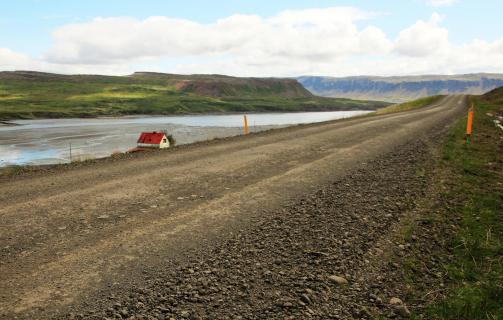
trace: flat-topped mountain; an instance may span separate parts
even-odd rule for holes
[[[356,101],[348,99],[318,97],[309,92],[296,79],[262,78],[243,78],[218,75],[180,75],[145,72],[138,72],[128,76],[74,75],[66,75],[25,71],[0,72],[0,119],[109,116],[118,115],[153,114],[165,115],[170,114],[217,113],[228,112],[279,112],[308,111],[373,110],[387,105],[387,103],[370,101]]]
[[[320,96],[356,99],[364,99],[397,102],[411,100],[427,96],[450,94],[473,94],[480,95],[498,87],[503,86],[503,74],[489,74],[481,73],[479,74],[453,75],[452,76],[442,75],[411,76],[397,77],[380,77],[366,76],[335,78],[336,77],[321,77],[311,76],[299,77],[298,81],[312,93]]]
[[[222,75],[181,75],[150,72],[137,72],[129,76],[124,77],[93,75],[65,75],[39,72],[29,71],[15,71],[13,72],[0,72],[0,80],[8,79],[13,80],[42,81],[66,81],[75,83],[88,82],[129,82],[133,81],[159,83],[172,86],[180,91],[189,92],[200,95],[216,97],[233,96],[258,96],[277,95],[294,98],[297,97],[311,97],[314,95],[307,90],[295,79],[267,78],[245,78],[233,77]]]
[[[155,79],[161,81],[166,81],[183,91],[205,96],[217,97],[232,96],[280,96],[289,98],[302,97],[313,97],[313,94],[306,89],[295,79],[265,78],[243,78],[220,75],[180,75],[144,72],[136,72],[131,77],[144,80]]]

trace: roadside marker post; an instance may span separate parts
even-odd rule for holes
[[[472,103],[470,108],[469,108],[467,121],[466,134],[466,139],[468,143],[470,138],[472,134],[473,118],[474,108],[474,104]]]
[[[244,115],[244,130],[243,128],[244,135],[248,135],[249,134],[249,130],[247,117],[248,116]]]

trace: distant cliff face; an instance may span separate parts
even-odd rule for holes
[[[350,77],[344,78],[316,77],[308,76],[298,78],[298,81],[314,94],[323,96],[396,102],[400,102],[428,96],[443,94],[483,94],[498,87],[503,86],[503,75],[499,74],[471,74],[469,75],[445,76],[422,76],[400,77]]]

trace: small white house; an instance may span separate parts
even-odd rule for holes
[[[137,142],[137,146],[141,148],[168,148],[170,147],[170,143],[165,133],[161,132],[142,132]]]

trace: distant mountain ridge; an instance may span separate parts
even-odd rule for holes
[[[499,87],[503,86],[503,74],[480,73],[478,74],[454,75],[435,75],[392,77],[361,76],[353,77],[333,77],[305,76],[297,78],[300,83],[313,94],[321,96],[394,102],[402,102],[428,96],[447,94],[473,94],[480,95]]]

